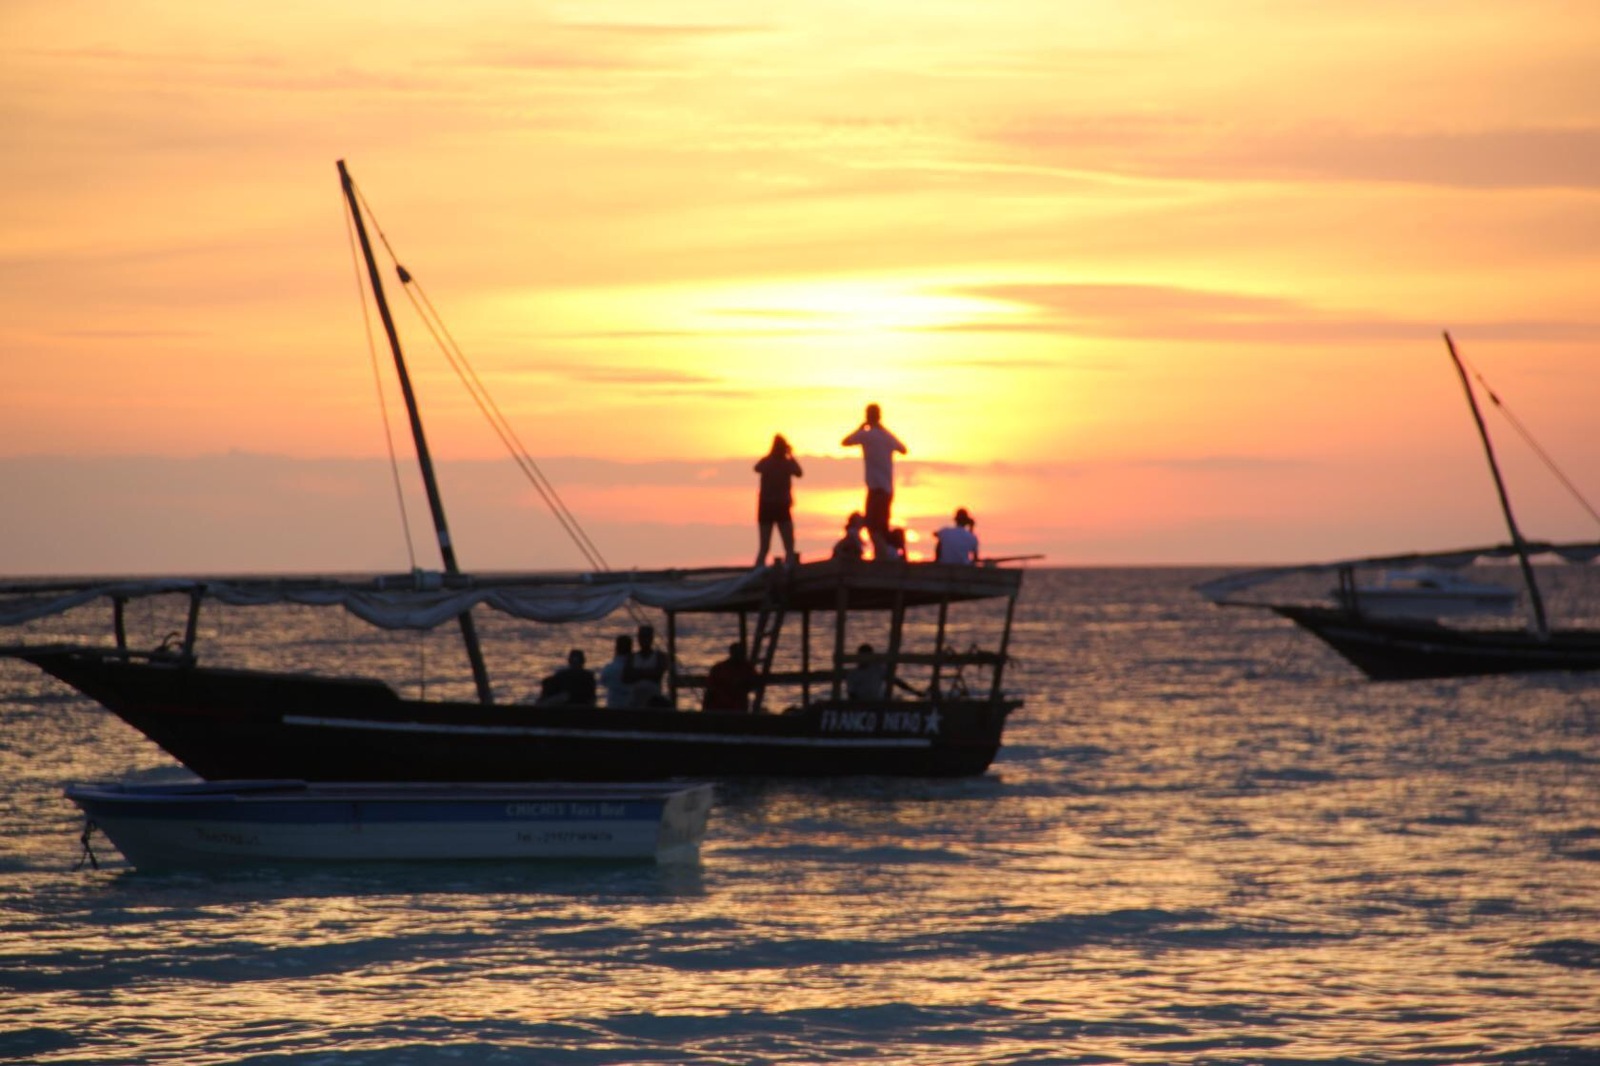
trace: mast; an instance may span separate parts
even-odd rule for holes
[[[1449,334],[1446,330],[1443,335],[1450,355],[1467,396],[1472,413],[1483,444],[1513,545],[1517,553],[1523,577],[1528,590],[1537,633],[1542,638],[1549,637],[1549,628],[1541,595],[1535,577],[1525,542],[1517,526],[1491,442],[1467,374]]]
[[[380,273],[365,226],[352,180],[342,159],[337,164],[342,187],[362,250],[375,300],[391,349],[408,414],[418,460],[425,486],[445,572],[454,575],[459,572],[436,479],[419,412],[395,325],[385,296]],[[458,619],[480,702],[491,705],[493,698],[471,610],[459,614]]]

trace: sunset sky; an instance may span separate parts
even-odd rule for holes
[[[373,569],[409,567],[334,161],[346,159],[379,224],[525,445],[614,567],[743,564],[755,556],[755,460],[782,431],[806,468],[795,506],[803,554],[823,556],[862,494],[859,455],[838,444],[874,400],[910,451],[900,465],[895,517],[924,539],[965,505],[989,554],[1043,553],[1048,564],[1267,563],[1472,545],[1505,537],[1482,451],[1440,335],[1444,329],[1578,488],[1600,501],[1600,5],[1586,2],[1192,0],[801,3],[196,3],[3,0],[0,20],[0,574]],[[464,568],[583,566],[392,283],[391,288]],[[1593,540],[1600,531],[1501,418],[1490,416],[1516,506],[1529,536]],[[419,565],[437,566],[421,498],[404,473]],[[404,421],[385,368],[389,420],[405,452]]]

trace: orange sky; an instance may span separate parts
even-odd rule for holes
[[[837,445],[872,400],[907,445],[895,513],[924,537],[966,505],[990,554],[1040,552],[1057,564],[1295,561],[1486,542],[1503,537],[1494,493],[1439,331],[1445,328],[1584,493],[1600,499],[1600,312],[1600,7],[1566,2],[1186,2],[749,3],[103,4],[9,0],[0,15],[0,466],[0,573],[408,567],[383,440],[334,163],[345,158],[388,235],[501,407],[614,566],[745,562],[754,552],[754,459],[783,431],[808,465],[796,505],[804,552],[822,555],[860,494],[859,460]],[[398,296],[396,301],[464,567],[581,565]],[[1529,535],[1578,539],[1600,533],[1502,422],[1491,421]]]

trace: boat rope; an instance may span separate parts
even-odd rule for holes
[[[403,291],[454,372],[506,449],[564,531],[594,570],[610,571],[611,567],[542,469],[522,442],[446,326],[414,275],[400,263],[397,253],[361,190],[352,183],[363,210],[395,268]],[[630,601],[626,608],[636,622],[642,624],[647,620],[639,607]]]
[[[359,252],[357,248],[353,221],[347,211],[343,211],[358,295],[361,302],[362,314],[383,428],[408,556],[410,570],[417,571],[417,560],[399,467],[392,426],[387,405],[371,320],[371,311],[367,297],[367,288],[362,276]]]
[[[1475,366],[1461,357],[1471,371],[1473,377],[1491,401],[1550,471],[1599,525],[1600,515],[1574,484],[1562,471],[1515,415],[1496,393]]]
[[[575,544],[594,568],[601,570],[610,569],[597,547],[582,528],[551,482],[526,449],[437,314],[420,285],[403,267],[398,267],[403,289],[461,381],[514,460]]]
[[[79,839],[82,847],[82,853],[73,869],[80,871],[87,862],[95,871],[100,868],[92,847],[92,835],[97,826],[92,818],[86,817],[83,829]]]

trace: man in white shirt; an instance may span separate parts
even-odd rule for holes
[[[937,547],[936,562],[962,565],[975,565],[978,560],[979,543],[975,533],[975,521],[963,507],[956,512],[953,525],[935,533]]]
[[[907,454],[907,448],[895,435],[882,425],[880,407],[876,404],[868,404],[863,424],[842,440],[842,446],[861,446],[867,491],[865,514],[866,523],[874,548],[874,559],[881,561],[900,557],[890,538],[889,526],[893,495],[893,457],[896,452]]]

